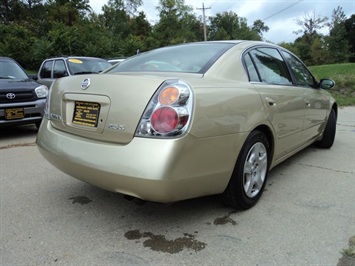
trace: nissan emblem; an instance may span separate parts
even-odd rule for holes
[[[87,78],[83,80],[81,84],[81,88],[82,90],[86,90],[90,85],[90,80],[91,79]]]

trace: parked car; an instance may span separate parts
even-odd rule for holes
[[[247,209],[256,204],[263,192],[269,170],[299,151],[313,143],[322,148],[329,148],[333,145],[336,129],[337,105],[333,97],[326,90],[334,87],[334,81],[327,79],[317,81],[304,64],[295,55],[281,47],[263,42],[247,41],[216,41],[185,44],[162,48],[137,55],[124,61],[99,75],[81,75],[59,80],[54,84],[48,102],[46,116],[39,131],[37,142],[41,154],[57,168],[76,178],[104,189],[125,194],[145,200],[160,202],[170,202],[214,194],[221,194],[223,201],[234,208]]]
[[[0,57],[0,126],[26,124],[30,124],[34,123],[38,128],[43,118],[46,99],[48,92],[48,88],[44,85],[42,85],[29,78],[24,69],[13,59],[6,57]]]
[[[50,58],[43,61],[38,72],[38,82],[46,85],[50,87],[54,80],[58,78],[74,75],[87,74],[97,74],[112,66],[107,60],[99,58],[89,57],[77,57],[69,56],[67,57],[60,57]]]

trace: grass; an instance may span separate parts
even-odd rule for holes
[[[343,106],[355,105],[355,63],[345,63],[343,64],[338,64],[326,65],[314,66],[308,67],[311,71],[316,77],[318,79],[325,78],[329,78],[333,79],[336,83],[335,87],[328,91],[334,96],[337,101],[338,105]]]
[[[350,238],[349,242],[349,246],[348,248],[343,250],[343,254],[346,254],[347,256],[355,258],[355,236],[354,236]]]

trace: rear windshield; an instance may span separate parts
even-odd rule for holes
[[[122,72],[176,72],[199,73],[205,73],[218,58],[231,47],[235,45],[234,43],[209,43],[200,43],[181,45],[161,48],[137,55],[126,60],[109,70],[107,73]]]

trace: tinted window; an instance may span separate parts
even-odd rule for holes
[[[58,78],[63,77],[68,75],[64,61],[65,60],[55,60],[53,71],[53,78]]]
[[[108,73],[117,72],[141,72],[148,71],[171,72],[205,73],[210,67],[221,55],[235,44],[227,43],[195,43],[195,44],[172,46],[158,49],[135,56],[124,61],[109,71]]]
[[[260,81],[258,75],[258,74],[254,65],[249,54],[246,54],[244,58],[246,67],[248,72],[249,80],[254,82],[258,82]]]
[[[255,64],[258,72],[260,76],[262,82],[273,84],[283,84],[290,85],[292,84],[292,80],[287,69],[286,65],[277,49],[271,48],[258,48],[249,52],[251,57]]]
[[[314,78],[308,70],[301,61],[291,54],[287,52],[284,51],[282,52],[286,60],[290,66],[292,72],[295,78],[297,86],[311,87],[315,87],[315,82]]]
[[[40,73],[40,77],[43,79],[44,78],[51,78],[51,73],[53,62],[53,60],[49,60],[51,61],[47,61],[44,63]]]

